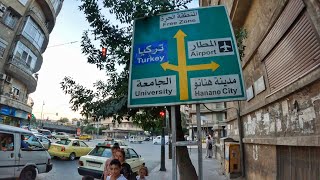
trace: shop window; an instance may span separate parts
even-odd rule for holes
[[[14,149],[14,138],[13,134],[1,133],[0,132],[1,151],[13,151]]]
[[[37,47],[38,50],[40,50],[43,44],[44,40],[44,34],[38,25],[37,25],[29,16],[25,25],[22,33],[24,37],[26,37],[33,45]]]

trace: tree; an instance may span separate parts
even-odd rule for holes
[[[178,1],[172,0],[134,0],[130,1],[114,0],[104,0],[99,4],[97,0],[81,0],[80,10],[83,11],[91,28],[83,33],[81,46],[83,54],[87,56],[88,63],[96,65],[98,69],[106,71],[106,75],[110,78],[105,82],[99,81],[94,84],[95,90],[88,89],[77,83],[70,77],[65,77],[61,83],[61,86],[65,93],[71,96],[70,102],[72,110],[76,111],[80,110],[81,114],[87,117],[92,117],[92,115],[103,118],[111,116],[120,123],[123,118],[128,118],[132,116],[133,121],[145,129],[151,129],[151,127],[158,127],[159,123],[159,112],[164,110],[164,107],[148,108],[143,108],[143,114],[137,113],[140,109],[128,109],[127,106],[130,56],[133,25],[133,20],[137,18],[147,18],[165,12],[186,9],[188,4],[192,0],[182,0]],[[188,152],[187,147],[177,147],[177,161],[181,179],[197,179],[196,171],[190,159]],[[181,122],[180,106],[176,106],[177,136],[178,141],[184,140]],[[109,19],[104,16],[107,11],[108,17],[115,17],[118,24],[112,24],[111,18]],[[106,56],[102,56],[101,48],[106,48],[107,53]],[[121,67],[122,71],[117,71],[117,67]],[[98,48],[95,44],[99,44]]]
[[[65,117],[61,118],[60,117],[60,121],[59,119],[58,122],[65,123],[69,122],[69,119]]]

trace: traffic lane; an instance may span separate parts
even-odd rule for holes
[[[82,175],[81,177],[78,173],[77,167],[78,169],[78,159],[77,159],[73,161],[58,159],[52,159],[52,161],[53,167],[51,171],[47,173],[39,174],[38,175],[36,179],[37,180],[61,180],[82,179]]]
[[[161,145],[155,145],[151,142],[153,141],[144,141],[140,144],[132,143],[127,142],[127,144],[133,148],[144,160],[148,168],[149,172],[159,165],[160,164],[161,156]],[[168,145],[166,145],[165,148],[165,154],[166,160],[168,157]]]

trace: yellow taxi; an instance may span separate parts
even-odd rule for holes
[[[99,144],[91,151],[86,155],[80,157],[79,162],[78,173],[83,176],[91,176],[95,178],[100,179],[102,176],[104,169],[106,160],[107,160],[112,157],[111,145],[107,143],[103,143]],[[131,166],[132,170],[134,173],[138,173],[139,169],[143,166],[144,160],[133,148],[126,146],[123,147],[123,148],[125,152],[126,162],[127,163]]]
[[[92,140],[92,136],[91,135],[83,134],[84,135],[80,135],[79,138],[81,140],[89,140],[87,141]]]
[[[61,139],[61,140],[56,142],[52,144],[51,145],[48,151],[51,156],[51,157],[68,158],[69,160],[73,160],[77,157],[83,156],[88,154],[93,148],[94,147],[89,147],[86,143],[80,140],[76,139]]]

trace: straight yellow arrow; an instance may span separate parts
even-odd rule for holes
[[[187,71],[186,62],[185,37],[187,36],[181,29],[175,34],[174,39],[175,37],[177,41],[178,59],[178,66],[180,70],[179,71],[179,80],[180,96],[180,100],[187,100],[189,99],[188,96]]]
[[[195,65],[191,65],[187,66],[187,70],[190,71],[203,70],[207,70],[212,69],[210,70],[215,71],[220,65],[212,61],[210,64],[205,64]]]

